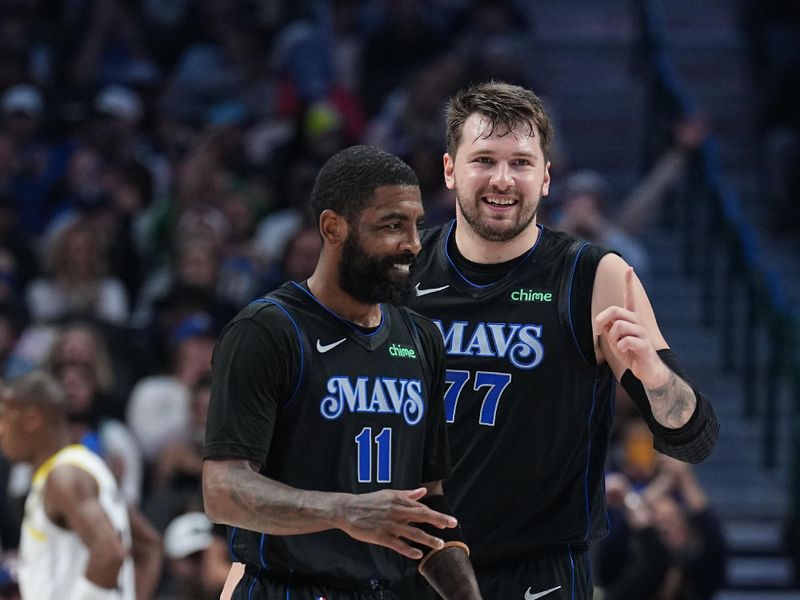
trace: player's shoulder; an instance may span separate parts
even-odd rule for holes
[[[430,319],[424,316],[411,308],[403,307],[399,309],[406,311],[410,318],[413,328],[414,326],[425,344],[429,346],[436,346],[440,345],[442,337],[440,331],[435,323]]]
[[[34,479],[41,479],[41,483],[46,484],[47,495],[58,494],[70,494],[82,490],[93,489],[97,490],[108,484],[108,479],[112,477],[104,461],[84,446],[75,444],[63,448],[35,474]]]
[[[589,262],[596,264],[605,256],[613,252],[605,247],[563,231],[550,228],[544,225],[541,225],[542,234],[550,251],[556,252],[560,254],[574,253],[578,255],[582,263]]]
[[[296,311],[298,306],[302,304],[302,298],[294,282],[287,282],[275,290],[253,300],[240,311],[232,321],[251,320],[261,323],[272,323],[277,315],[289,316]]]
[[[422,314],[411,308],[405,307],[400,310],[405,310],[408,314],[416,327],[427,332],[434,332],[439,331],[432,320],[422,315]]]
[[[273,336],[282,332],[291,335],[295,335],[298,328],[298,317],[302,309],[303,301],[294,283],[287,283],[279,288],[251,301],[248,305],[242,308],[238,314],[226,324],[221,333],[220,338],[230,335],[232,331],[257,330],[263,333],[268,332]]]
[[[453,222],[450,222],[423,229],[419,231],[420,238],[420,242],[424,250],[428,249],[436,245],[438,241],[447,236]]]

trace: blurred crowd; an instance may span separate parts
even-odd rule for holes
[[[467,82],[495,78],[527,86],[543,96],[558,119],[536,61],[518,60],[535,47],[536,32],[526,0],[213,0],[0,0],[0,309],[0,376],[7,379],[44,366],[61,381],[69,397],[73,439],[106,458],[130,503],[138,505],[163,535],[167,562],[159,599],[217,598],[229,564],[224,534],[203,516],[199,483],[212,351],[219,329],[249,301],[288,280],[306,279],[315,265],[321,242],[306,208],[317,168],[337,150],[355,143],[375,144],[403,157],[418,172],[429,226],[451,219],[455,202],[442,183],[443,107],[448,97]],[[552,170],[556,195],[543,221],[620,251],[646,280],[650,257],[639,239],[684,168],[686,157],[708,134],[707,119],[695,116],[675,125],[675,144],[625,197],[617,200],[600,174],[571,168],[564,140],[556,139]],[[13,588],[13,557],[30,472],[0,459],[0,543],[9,569],[0,569],[0,590]],[[707,507],[685,490],[692,476],[665,464],[659,494],[674,501],[671,509],[653,509],[647,525],[662,530],[657,514],[676,510],[690,528]],[[683,561],[690,534],[661,535],[663,578],[675,589],[690,576]],[[609,484],[609,497],[633,501],[628,488],[644,484],[623,473]],[[636,552],[638,523],[610,553]],[[614,573],[603,574],[610,599],[613,595]],[[659,599],[712,597],[674,594]]]
[[[792,0],[746,0],[742,5],[740,19],[741,29],[748,48],[751,67],[752,83],[756,101],[755,125],[758,133],[759,151],[764,160],[765,167],[760,170],[762,195],[767,209],[765,216],[772,234],[796,236],[800,231],[800,204],[796,201],[800,193],[800,4]]]

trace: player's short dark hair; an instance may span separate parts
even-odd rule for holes
[[[67,398],[64,389],[54,376],[43,370],[35,370],[13,379],[5,383],[2,393],[3,398],[21,405],[34,406],[57,415],[63,415],[66,410]]]
[[[398,157],[373,146],[357,145],[339,151],[326,162],[317,175],[311,195],[312,213],[317,224],[322,211],[329,209],[345,217],[350,221],[357,217],[373,198],[376,188],[384,186],[419,186],[418,179],[411,167]]]
[[[540,143],[545,159],[549,159],[553,134],[552,124],[539,97],[531,91],[519,86],[497,81],[491,81],[476,84],[461,90],[448,102],[446,110],[447,130],[446,137],[447,151],[453,158],[462,140],[464,122],[475,112],[489,120],[489,124],[484,134],[487,138],[497,128],[510,131],[526,130],[529,135],[539,136]]]

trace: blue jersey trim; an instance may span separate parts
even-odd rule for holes
[[[589,242],[585,242],[578,250],[575,254],[575,257],[570,275],[567,296],[567,316],[571,333],[573,338],[574,343],[580,355],[587,364],[592,364],[583,353],[577,339],[572,319],[571,304],[571,297],[574,278],[579,258],[584,249],[589,246]]]
[[[384,316],[385,314],[384,308],[382,302],[379,306],[381,314],[381,319],[379,324],[374,331],[367,333],[349,321],[341,317],[322,303],[307,289],[296,282],[292,281],[291,284],[304,293],[333,317],[353,330],[358,332],[363,335],[370,337],[376,335],[383,328],[385,320]]]
[[[253,577],[253,579],[249,587],[248,594],[248,600],[252,600],[253,591],[256,583],[258,581],[257,578]]]
[[[591,515],[588,480],[591,458],[592,440],[591,436],[587,436],[587,445],[586,464],[584,476],[584,493],[585,499],[586,523],[586,529],[585,540],[589,539],[591,528]],[[592,402],[589,415],[587,422],[587,430],[589,432],[593,415],[595,409],[598,378],[595,377],[592,394]]]
[[[237,527],[232,527],[230,536],[228,542],[229,555],[231,556],[232,561],[237,562],[242,562],[236,553],[234,549],[234,539],[238,529]]]
[[[571,600],[575,600],[575,567],[573,555],[572,550],[572,546],[568,544],[568,551],[570,562],[571,579],[570,590],[570,594]]]
[[[268,566],[266,561],[264,557],[264,547],[266,536],[263,532],[261,535],[259,546],[259,561],[261,565],[262,569],[267,570]]]
[[[289,312],[278,302],[270,298],[261,298],[251,302],[251,304],[262,303],[272,304],[282,311],[293,325],[297,337],[300,351],[300,371],[294,391],[288,400],[284,403],[284,407],[289,405],[296,397],[302,383],[304,375],[304,370],[305,366],[304,361],[304,350],[303,339],[298,324]]]
[[[444,251],[446,259],[454,271],[465,283],[474,288],[482,289],[496,285],[499,282],[494,282],[482,285],[477,284],[468,279],[458,268],[449,253],[449,242],[456,224],[456,220],[452,220],[449,227],[447,234],[444,241]],[[524,258],[498,281],[501,281],[510,275],[526,262],[528,257],[533,253],[538,246],[543,236],[543,227],[538,224],[536,226],[539,230],[539,234],[535,243],[526,253]]]
[[[616,384],[617,386],[616,378],[612,376],[610,379],[609,394],[608,398],[609,410],[609,420],[613,423],[615,408]],[[610,515],[608,510],[606,510],[606,528],[610,533],[611,527],[611,522]]]

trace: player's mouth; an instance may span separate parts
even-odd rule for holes
[[[484,195],[480,197],[482,203],[488,206],[493,210],[499,210],[501,211],[510,209],[518,204],[518,199],[515,197],[507,195],[497,195],[494,194],[490,195]]]
[[[401,277],[405,277],[409,276],[414,267],[415,257],[410,253],[402,253],[387,259],[385,263],[389,270],[389,272],[396,274]]]

